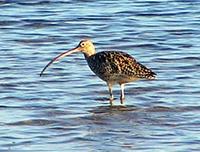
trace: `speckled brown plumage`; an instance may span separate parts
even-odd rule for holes
[[[126,83],[139,79],[143,78],[150,79],[154,79],[156,74],[151,70],[147,68],[143,65],[136,61],[133,57],[128,54],[123,52],[113,51],[103,51],[105,52],[100,52],[93,55],[87,58],[86,56],[86,59],[91,70],[103,80],[114,84],[116,83],[123,84],[121,83]]]
[[[114,98],[112,91],[112,86],[115,84],[119,84],[121,88],[121,94],[120,99],[122,104],[125,98],[124,93],[124,86],[126,83],[134,81],[140,79],[155,79],[155,75],[156,75],[153,71],[147,68],[143,65],[136,61],[133,57],[128,54],[123,52],[113,51],[107,51],[96,53],[95,48],[91,40],[85,39],[87,40],[82,40],[77,47],[68,51],[62,53],[49,62],[43,69],[40,74],[40,77],[46,69],[48,67],[54,62],[64,57],[76,52],[81,52],[83,53],[88,64],[91,69],[96,75],[107,83],[109,91],[110,97],[110,103],[111,105]]]

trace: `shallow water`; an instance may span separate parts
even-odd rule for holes
[[[137,0],[133,2],[128,0],[110,1],[103,0],[95,2],[78,0],[74,1],[70,0],[2,0],[0,4],[0,40],[1,50],[0,62],[0,108],[1,112],[0,127],[0,150],[33,150],[76,151],[80,150],[91,151],[200,151],[200,80],[200,49],[200,17],[200,1],[190,0],[165,0],[161,1],[155,0]],[[125,106],[119,106],[119,87],[115,86],[115,106],[109,107],[107,86],[91,72],[81,54],[74,54],[51,66],[43,77],[39,77],[39,73],[48,61],[63,51],[74,47],[85,37],[89,37],[94,41],[97,51],[110,50],[122,50],[134,56],[138,61],[151,68],[157,73],[157,79],[153,81],[139,81],[126,86],[126,97]]]

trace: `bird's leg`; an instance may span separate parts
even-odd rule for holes
[[[106,84],[108,85],[110,97],[110,105],[113,105],[114,96],[113,95],[112,88],[112,84],[108,84],[110,83]]]
[[[121,104],[123,104],[125,98],[124,93],[124,88],[125,84],[120,84],[121,89],[121,93],[120,100]]]

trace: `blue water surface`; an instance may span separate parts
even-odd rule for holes
[[[0,150],[17,151],[21,150],[48,151],[125,151],[143,151],[147,152],[158,151],[182,152],[200,150],[200,61],[200,0],[121,0],[115,1],[101,0],[97,1],[87,0],[0,0],[0,62],[0,115]],[[90,38],[94,42],[97,51],[112,50],[124,51],[134,56],[137,60],[157,73],[157,79],[153,81],[147,81],[143,80],[128,84],[125,90],[126,97],[125,106],[119,106],[119,85],[114,90],[115,99],[113,108],[109,106],[108,93],[106,83],[102,81],[91,72],[82,54],[74,54],[67,57],[60,62],[53,65],[48,69],[43,77],[39,77],[40,70],[56,55],[74,47],[84,38]]]

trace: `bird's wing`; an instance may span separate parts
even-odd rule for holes
[[[133,57],[126,53],[123,52],[121,53],[117,56],[116,60],[118,60],[119,67],[121,68],[121,73],[127,75],[140,78],[153,79],[154,79],[156,74],[150,69],[149,69],[140,63],[136,61]]]
[[[93,65],[91,68],[96,74],[107,75],[117,74],[120,75],[124,75],[132,77],[142,78],[153,79],[155,74],[154,72],[147,68],[143,65],[136,61],[133,57],[128,54],[123,52],[113,51],[103,51],[105,52],[100,52],[94,55],[92,59]]]
[[[156,74],[150,69],[149,69],[140,63],[135,60],[132,56],[124,52],[120,52],[110,51],[112,52],[107,51],[109,52],[104,52],[104,55],[101,55],[101,59],[103,62],[102,66],[109,68],[111,73],[117,73],[130,76],[141,78],[154,79]]]

